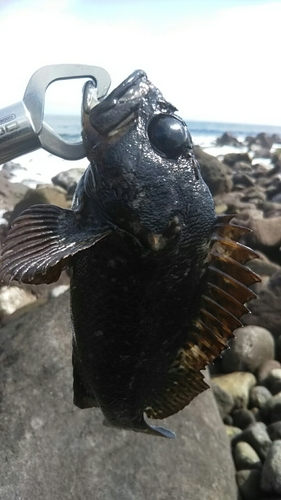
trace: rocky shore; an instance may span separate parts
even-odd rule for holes
[[[98,485],[98,478],[88,477],[90,473],[100,475],[104,484],[95,498],[107,500],[113,498],[124,500],[150,498],[160,499],[265,500],[281,500],[281,204],[281,138],[264,134],[246,138],[244,145],[227,133],[217,140],[218,146],[233,145],[238,151],[215,158],[196,145],[195,154],[201,165],[202,173],[214,197],[217,213],[236,213],[234,221],[254,230],[242,241],[257,251],[260,258],[249,263],[249,267],[261,276],[262,282],[253,286],[258,298],[247,305],[252,313],[242,317],[243,327],[236,330],[236,339],[230,342],[230,348],[210,368],[211,390],[201,395],[185,410],[175,417],[180,439],[173,451],[182,457],[174,463],[160,457],[166,446],[146,441],[123,432],[120,436],[102,428],[94,412],[80,412],[71,406],[70,328],[67,309],[69,278],[65,271],[57,284],[37,286],[2,285],[0,289],[1,362],[4,367],[1,379],[4,454],[6,466],[0,474],[0,498],[4,500],[45,498],[50,500],[74,498],[92,498],[90,491]],[[12,221],[22,210],[35,203],[50,203],[69,208],[74,190],[82,171],[76,168],[53,177],[53,185],[41,185],[36,190],[10,182],[13,171],[13,163],[8,163],[0,172],[0,240],[3,240]],[[113,461],[119,472],[110,468],[108,462],[113,459],[107,445],[100,440],[101,435],[108,441],[113,456],[118,457],[117,448],[135,450],[163,479],[159,483],[133,454],[121,454],[123,463]],[[50,470],[57,488],[57,493],[48,494],[48,485],[42,477],[49,472],[56,453],[69,454],[64,465]],[[31,479],[35,471],[22,465],[34,454],[34,467],[43,469],[34,480],[37,486],[36,493],[32,494]],[[77,464],[76,480],[68,476],[67,467],[72,470],[76,454],[86,462],[86,472]],[[104,462],[112,484],[112,489],[105,485]],[[54,399],[52,385],[55,384],[55,395],[66,394],[66,401]],[[136,474],[139,487],[133,484],[129,474]],[[45,459],[38,449],[42,444],[47,448]],[[66,482],[71,484],[72,496],[67,496]],[[66,379],[56,375],[59,370],[67,371]],[[55,431],[45,423],[49,414]],[[48,334],[52,340],[46,340],[43,346],[39,344]],[[123,483],[122,473],[126,475],[126,469],[130,472]],[[280,148],[272,150],[272,144],[280,144]],[[30,390],[39,406],[28,395]],[[168,419],[168,427],[173,427],[172,419]],[[70,433],[69,428],[72,418],[74,423]],[[96,427],[97,437],[90,429]],[[80,494],[78,482],[83,481]],[[158,489],[153,497],[151,488]],[[53,329],[59,337],[54,339]],[[36,332],[36,322],[41,324]],[[102,458],[97,460],[97,451]],[[62,442],[67,449],[61,449]]]

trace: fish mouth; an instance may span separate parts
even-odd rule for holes
[[[89,126],[101,135],[110,137],[118,133],[130,124],[135,118],[143,98],[147,95],[151,87],[150,83],[145,72],[141,70],[136,70],[104,99],[101,103],[97,99],[97,94],[92,82],[87,82],[84,87],[83,96],[83,109],[84,115],[87,115],[87,120],[83,119],[83,126],[88,133]]]

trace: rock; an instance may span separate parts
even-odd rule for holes
[[[265,404],[261,410],[261,413],[263,417],[263,419],[269,423],[280,421],[281,417],[281,392],[279,392],[279,393],[271,397]]]
[[[23,198],[23,197],[28,190],[28,188],[22,184],[18,183],[12,183],[8,181],[9,177],[8,173],[4,171],[0,171],[0,208],[7,211],[11,211],[16,203]]]
[[[261,366],[257,372],[257,377],[259,384],[265,385],[266,387],[267,383],[267,379],[270,373],[273,369],[279,369],[281,365],[280,364],[277,360],[272,359],[267,361]]]
[[[48,185],[38,186],[36,189],[28,189],[28,190],[22,200],[18,203],[16,205],[11,215],[10,222],[11,222],[24,210],[35,204],[51,204],[56,205],[63,208],[70,208],[70,201],[66,197],[66,192],[60,188],[56,186]]]
[[[274,140],[273,136],[265,133],[258,133],[256,137],[249,140],[248,141],[248,147],[249,145],[250,149],[253,149],[253,146],[256,146],[267,149],[271,149],[272,146],[274,142]]]
[[[234,185],[234,190],[236,186],[247,187],[254,186],[255,182],[253,178],[249,175],[245,173],[236,173],[232,176],[232,180]]]
[[[267,455],[265,462],[263,466],[261,480],[261,487],[264,492],[271,493],[276,493],[281,495],[281,440],[276,440],[272,445]]]
[[[228,373],[236,371],[245,371],[253,373],[266,361],[274,358],[274,340],[270,332],[264,328],[256,326],[249,325],[243,328],[239,328],[235,330],[235,334],[236,338],[229,341],[230,349],[224,350],[222,358],[222,364],[224,372]]]
[[[230,413],[234,406],[234,400],[232,396],[221,388],[218,384],[212,382],[211,386],[214,394],[215,398],[222,420]]]
[[[216,145],[220,147],[223,146],[227,145],[229,146],[240,147],[244,145],[234,136],[230,133],[226,132],[222,134],[222,136],[216,139]]]
[[[234,166],[237,162],[242,162],[247,164],[251,166],[251,163],[252,161],[248,153],[231,153],[224,155],[224,159],[223,162],[228,165],[230,166]]]
[[[276,272],[281,270],[279,265],[272,262],[263,254],[260,252],[256,252],[259,254],[260,258],[258,259],[254,259],[251,261],[247,263],[247,268],[248,267],[257,274],[262,277],[263,276],[270,276]]]
[[[231,425],[225,425],[225,429],[228,436],[231,441],[237,436],[241,434],[241,429],[233,426]]]
[[[57,286],[50,291],[49,297],[52,298],[56,298],[60,295],[64,293],[69,289],[69,285],[61,285]]]
[[[270,392],[266,387],[257,385],[252,388],[250,392],[250,396],[249,405],[252,409],[254,407],[258,408],[262,408],[271,397],[271,393]]]
[[[267,454],[272,444],[271,440],[266,429],[266,425],[262,422],[257,422],[243,431],[232,439],[232,445],[235,446],[239,442],[244,441],[248,443],[255,450],[262,461],[264,461]]]
[[[211,389],[199,396],[183,411],[163,422],[164,426],[176,431],[178,437],[174,441],[156,438],[147,435],[102,427],[103,417],[98,409],[80,410],[72,404],[71,328],[69,316],[69,293],[67,292],[2,329],[0,344],[0,381],[2,397],[1,405],[0,490],[0,500],[22,499],[35,500],[89,499],[106,500],[127,500],[151,498],[155,500],[168,500],[185,498],[211,500],[235,500],[237,496],[234,470],[227,437],[216,406]]]
[[[271,158],[271,156],[270,149],[266,148],[261,148],[257,146],[258,147],[251,150],[254,151],[254,159],[258,158],[265,159]]]
[[[241,441],[237,443],[234,449],[233,453],[235,465],[237,470],[260,469],[261,469],[262,465],[259,457],[253,448],[246,442]]]
[[[281,382],[281,367],[279,368],[274,368],[269,372],[267,376],[264,380],[264,382],[263,382],[266,387],[268,387],[271,392],[274,385],[277,381]]]
[[[279,379],[280,380],[276,380],[272,386],[271,391],[272,395],[275,395],[281,392],[281,380]]]
[[[261,218],[249,221],[249,227],[253,230],[251,234],[247,236],[247,241],[256,249],[265,250],[274,247],[279,248],[281,245],[281,216],[268,219]]]
[[[238,427],[243,430],[244,429],[255,422],[255,418],[253,414],[250,410],[243,408],[241,409],[237,409],[232,412],[233,424],[234,426]]]
[[[218,385],[234,399],[236,409],[237,408],[246,408],[248,404],[249,397],[249,393],[251,389],[256,383],[256,379],[254,375],[250,373],[244,372],[235,372],[229,374],[213,377],[212,381]]]
[[[269,435],[272,440],[273,441],[277,440],[281,440],[281,417],[280,415],[280,420],[272,423],[273,424],[268,425],[267,430]]]
[[[230,176],[228,175],[226,166],[222,164],[219,160],[213,156],[203,151],[199,146],[195,146],[194,149],[195,155],[200,165],[203,178],[211,191],[212,195],[216,195],[224,193],[228,193],[232,188],[232,182]]]
[[[85,169],[81,168],[74,168],[69,170],[61,172],[52,178],[52,181],[54,185],[59,186],[66,190],[68,194],[72,196],[73,195],[76,188],[78,182],[85,171]]]
[[[254,324],[268,329],[275,338],[279,337],[281,330],[280,299],[281,301],[281,272],[279,271],[271,276],[267,286],[262,289],[258,296],[257,300],[250,302],[248,306],[252,313],[251,315],[248,314],[242,318],[243,324]]]
[[[258,470],[252,469],[254,470],[241,470],[237,472],[236,477],[238,486],[243,499],[244,500],[258,500],[262,493],[260,486],[261,472]]]
[[[20,288],[16,286],[2,286],[0,289],[0,320],[9,315],[15,312],[16,310],[21,308],[36,301],[36,296],[30,292]]]
[[[11,161],[9,162],[7,162],[2,165],[2,171],[9,172],[7,173],[12,174],[12,178],[14,172],[20,170],[25,170],[26,172],[26,168],[21,165],[21,164]]]

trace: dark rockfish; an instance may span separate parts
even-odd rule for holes
[[[71,305],[73,329],[74,402],[79,408],[100,407],[104,415],[106,425],[173,438],[173,433],[161,427],[149,426],[143,415],[160,420],[181,410],[197,395],[208,387],[200,371],[222,353],[235,328],[241,325],[239,319],[247,310],[243,304],[255,295],[248,286],[260,279],[243,264],[257,255],[249,249],[235,241],[248,230],[231,224],[231,215],[216,217],[212,197],[201,176],[200,169],[194,155],[191,137],[184,121],[175,114],[176,110],[147,78],[143,71],[136,71],[101,102],[92,107],[90,85],[86,85],[84,97],[83,138],[90,164],[78,184],[71,210],[45,205],[34,206],[24,212],[15,220],[4,245],[0,276],[28,283],[49,283],[55,281],[67,265],[71,271]]]

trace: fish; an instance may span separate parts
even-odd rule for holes
[[[22,212],[13,222],[2,250],[0,279],[35,284],[56,282],[64,268],[70,269],[70,298],[73,345],[73,382],[74,404],[80,408],[100,408],[106,426],[170,438],[176,437],[169,429],[150,423],[149,419],[163,419],[178,412],[209,387],[201,371],[216,359],[227,346],[235,328],[241,326],[240,317],[249,311],[244,304],[256,296],[249,286],[259,281],[259,277],[244,264],[258,255],[237,240],[250,230],[232,223],[233,215],[216,215],[213,198],[201,175],[199,162],[195,158],[192,139],[186,123],[142,70],[136,70],[100,102],[96,100],[90,81],[85,85],[82,110],[82,136],[89,164],[77,185],[70,210],[51,205],[35,205]]]

